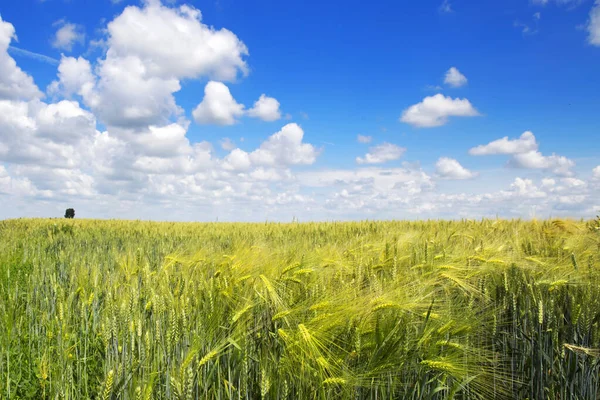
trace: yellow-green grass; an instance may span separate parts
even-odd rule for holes
[[[589,399],[598,398],[600,351],[600,235],[592,221],[507,221],[503,220],[276,224],[162,223],[131,221],[61,220],[20,219],[0,222],[0,399],[69,399],[447,399]]]

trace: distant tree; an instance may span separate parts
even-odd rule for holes
[[[68,208],[65,213],[65,218],[67,218],[71,219],[75,217],[75,210],[72,208]]]

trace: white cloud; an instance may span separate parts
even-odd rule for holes
[[[364,158],[358,157],[356,159],[357,164],[377,164],[395,160],[399,159],[406,152],[405,148],[389,143],[384,143],[370,148],[368,153],[366,154]]]
[[[55,104],[47,104],[36,100],[31,102],[0,100],[0,160],[16,164],[32,164],[56,168],[76,168],[84,162],[89,155],[89,143],[95,133],[95,119],[92,114],[80,108],[77,102],[62,101]]]
[[[129,6],[116,18],[108,24],[108,45],[110,46],[109,57],[118,59],[132,57],[139,59],[146,68],[146,74],[165,79],[170,77],[185,78],[197,78],[204,75],[216,80],[235,80],[239,72],[245,74],[249,71],[243,57],[249,54],[246,46],[228,29],[216,29],[202,23],[200,11],[186,4],[176,8],[162,6],[159,0],[145,1],[145,7]]]
[[[547,196],[547,194],[539,189],[530,179],[523,179],[518,176],[512,184],[511,183],[511,188],[518,196],[528,198],[542,198]]]
[[[460,180],[467,179],[471,179],[477,176],[477,174],[467,169],[460,164],[457,160],[450,158],[445,157],[441,157],[436,164],[436,174],[442,178],[449,179],[456,179]]]
[[[68,97],[74,94],[82,96],[89,103],[93,105],[95,102],[94,97],[94,88],[96,84],[96,79],[93,74],[90,62],[82,57],[75,58],[63,56],[58,67],[58,80],[51,83],[48,89],[49,94],[56,94],[60,93]]]
[[[91,138],[95,133],[96,121],[94,115],[87,111],[82,109],[77,102],[64,100],[57,103],[47,105],[40,108],[36,115],[37,131],[38,136],[52,139],[55,143],[70,143],[86,138]]]
[[[230,139],[226,137],[222,139],[221,139],[219,143],[222,149],[228,151],[230,151],[236,148],[236,146],[234,142]]]
[[[209,81],[204,90],[205,95],[201,103],[194,109],[193,114],[195,121],[200,124],[232,125],[236,123],[236,119],[244,114],[244,104],[238,104],[232,96],[227,86],[221,82]]]
[[[572,177],[552,177],[551,173],[569,175],[576,170],[566,157],[540,154],[533,134],[484,144],[475,154],[508,154],[510,165],[539,169],[536,180],[518,178],[510,185],[518,169],[488,170],[485,188],[467,179],[444,185],[440,178],[462,179],[475,174],[451,159],[438,159],[435,176],[428,175],[419,164],[402,163],[398,168],[381,168],[363,165],[347,169],[330,169],[314,166],[321,151],[309,142],[299,124],[288,124],[254,148],[242,150],[226,137],[217,142],[227,153],[218,158],[209,142],[193,142],[188,132],[190,123],[173,95],[193,78],[221,80],[222,69],[205,67],[209,60],[191,62],[179,49],[180,43],[173,41],[174,55],[167,61],[161,58],[164,49],[151,49],[134,42],[129,53],[124,38],[107,30],[101,59],[62,57],[56,80],[46,89],[52,100],[40,101],[41,94],[29,76],[19,69],[6,50],[14,36],[12,25],[0,22],[0,88],[10,87],[0,92],[0,195],[3,206],[0,218],[25,215],[62,215],[64,204],[74,205],[79,216],[167,219],[172,220],[290,220],[292,215],[307,219],[422,218],[427,217],[454,218],[488,216],[527,216],[533,208],[541,216],[589,216],[598,209],[600,166],[594,170],[589,181]],[[163,32],[177,31],[188,26],[205,29],[209,34],[184,39],[188,41],[210,40],[217,31],[200,22],[200,14],[192,8],[167,8],[152,0],[146,0],[143,7],[128,7],[124,13],[130,20],[116,16],[121,25],[133,24],[132,29],[154,27]],[[366,163],[393,159],[401,153],[393,144],[372,147],[361,160]],[[428,109],[429,119],[439,123],[465,111]],[[235,49],[229,62],[227,56],[220,60],[235,66],[237,77],[246,69],[235,62]],[[356,137],[361,142],[371,142],[371,137]],[[437,95],[445,102],[461,101]],[[242,109],[232,119],[246,115]],[[208,48],[196,42],[198,48]]]
[[[369,196],[396,195],[400,193],[414,195],[433,188],[434,184],[432,178],[421,169],[408,165],[398,168],[384,168],[374,167],[358,168],[353,170],[347,169],[330,169],[306,171],[298,174],[298,179],[304,186],[327,188],[331,187],[346,188],[351,192]]]
[[[264,94],[262,94],[259,98],[254,104],[253,108],[248,111],[248,115],[252,117],[260,118],[264,121],[273,121],[277,120],[281,118],[281,113],[279,108],[281,104],[275,98],[269,97]]]
[[[571,169],[575,166],[574,162],[566,157],[553,154],[550,156],[544,156],[538,151],[529,151],[529,152],[514,154],[509,163],[509,165],[517,168],[540,169],[548,170],[557,175],[562,176],[571,176],[573,173]]]
[[[411,106],[403,111],[400,121],[404,122],[417,127],[436,127],[445,125],[450,117],[471,117],[480,115],[479,113],[467,99],[465,99],[446,97],[441,94],[427,97],[421,102]]]
[[[169,157],[186,156],[194,152],[186,136],[186,127],[176,123],[164,126],[149,126],[146,131],[129,132],[123,131],[119,131],[119,136],[127,139],[129,143],[136,147],[136,151],[146,156],[167,158]]]
[[[281,130],[270,137],[256,150],[249,154],[254,164],[267,166],[286,165],[296,165],[300,164],[309,165],[314,163],[319,152],[313,145],[303,142],[304,133],[301,127],[295,123],[291,123],[284,126]]]
[[[469,154],[474,155],[484,155],[507,154],[514,154],[525,153],[538,150],[538,144],[533,133],[529,131],[525,131],[518,139],[509,139],[507,136],[491,142],[486,145],[480,145],[469,150]]]
[[[94,69],[98,79],[82,79],[87,85],[81,91],[85,104],[92,109],[101,122],[109,126],[123,128],[143,128],[152,125],[166,125],[182,115],[183,111],[176,103],[174,94],[180,90],[182,80],[206,77],[219,80],[235,80],[240,74],[245,75],[249,71],[244,58],[248,53],[246,46],[228,29],[216,29],[202,23],[200,11],[186,5],[172,8],[161,5],[160,0],[145,1],[143,7],[129,6],[107,26],[104,50],[106,55]],[[59,70],[59,83],[51,85],[50,91],[55,92],[62,83],[67,91],[68,82],[74,81],[66,76],[63,80]],[[79,73],[85,69],[85,61],[78,59]],[[63,60],[61,64],[74,63],[71,59]]]
[[[372,136],[367,136],[358,134],[357,137],[357,141],[360,143],[366,144],[371,143],[372,139],[373,139]]]
[[[56,22],[53,26],[59,26],[59,28],[55,34],[52,42],[52,46],[58,49],[68,51],[70,52],[75,44],[79,44],[83,45],[85,42],[85,34],[82,26],[71,23],[62,20]]]
[[[3,21],[0,15],[0,99],[22,99],[27,100],[41,97],[42,94],[34,83],[33,79],[19,68],[14,59],[8,53],[8,49],[12,40],[16,40],[17,38],[13,25],[7,22]]]
[[[59,60],[45,55],[43,54],[30,51],[10,45],[8,49],[10,52],[39,61],[52,65],[59,65]]]
[[[496,155],[500,154],[512,156],[507,164],[512,167],[531,169],[542,169],[550,171],[555,174],[561,176],[569,176],[573,174],[572,169],[575,165],[573,161],[565,157],[554,154],[545,157],[538,149],[539,146],[533,133],[529,131],[525,131],[518,139],[510,139],[506,137],[493,141],[485,145],[480,145],[470,149],[469,154],[477,156],[486,155]]]
[[[570,189],[579,188],[584,188],[588,185],[587,184],[586,182],[580,179],[571,177],[567,177],[565,178],[561,178],[561,183],[563,183],[566,187]]]
[[[588,41],[589,43],[595,46],[600,46],[600,0],[596,0],[596,1],[590,12],[588,24],[587,23]]]
[[[445,76],[444,83],[449,85],[453,87],[460,87],[466,85],[468,80],[456,67],[452,67],[446,72]]]
[[[246,152],[236,147],[230,154],[225,157],[224,162],[224,168],[230,170],[242,171],[246,171],[250,169],[252,165],[250,155]]]
[[[542,186],[546,188],[551,188],[555,186],[556,184],[556,180],[551,178],[543,178],[542,181]]]

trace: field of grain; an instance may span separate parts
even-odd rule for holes
[[[0,398],[5,399],[434,399],[593,399],[599,396],[600,350],[600,234],[594,221],[511,221],[507,220],[274,224],[210,224],[75,220],[22,220],[0,221]]]

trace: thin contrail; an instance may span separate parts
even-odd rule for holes
[[[41,54],[33,52],[12,46],[9,46],[9,51],[13,52],[13,53],[34,59],[54,65],[59,65],[60,61],[54,58]]]

